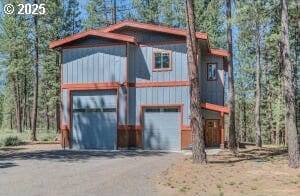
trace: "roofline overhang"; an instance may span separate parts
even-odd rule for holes
[[[72,35],[62,39],[54,41],[49,44],[49,47],[52,49],[59,47],[76,40],[84,38],[90,36],[94,36],[111,39],[126,42],[133,43],[136,45],[138,45],[138,43],[136,39],[132,36],[125,35],[107,32],[103,32],[98,30],[89,30],[87,31],[86,31]]]

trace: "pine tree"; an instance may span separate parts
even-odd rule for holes
[[[66,5],[64,19],[64,27],[63,25],[64,36],[74,35],[82,30],[81,13],[79,9],[79,4],[77,0],[68,0]]]
[[[132,0],[133,4],[133,7],[136,9],[137,13],[137,17],[136,15],[137,20],[147,23],[155,24],[159,24],[160,22],[160,9],[161,1],[159,0]]]
[[[193,162],[195,163],[206,164],[207,162],[206,154],[205,150],[204,131],[202,121],[202,112],[200,107],[201,103],[201,98],[200,83],[201,79],[198,77],[202,74],[199,73],[199,68],[197,64],[197,51],[195,26],[194,17],[194,0],[186,0],[186,11],[187,45],[187,51],[189,72],[190,90],[190,106],[191,114],[190,114],[192,133],[192,146]]]
[[[109,15],[109,8],[107,5],[107,1],[105,0],[91,0],[86,4],[86,8],[87,12],[88,15],[86,20],[84,20],[84,28],[87,29],[98,29],[109,25],[110,23],[109,19],[108,21]]]
[[[295,78],[293,67],[290,61],[290,47],[289,40],[288,17],[288,8],[285,0],[281,0],[281,20],[282,38],[282,42],[283,48],[282,53],[284,69],[284,92],[286,112],[286,124],[288,139],[288,141],[289,167],[296,168],[300,167],[300,157],[298,137],[296,125],[296,120],[295,111],[296,107],[295,102],[295,93],[294,76]]]

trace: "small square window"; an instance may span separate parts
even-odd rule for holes
[[[154,52],[154,62],[153,69],[154,71],[165,70],[171,70],[171,62],[170,57],[171,59],[170,52]]]
[[[209,81],[213,81],[217,79],[217,64],[215,63],[208,63],[207,66],[207,80]]]

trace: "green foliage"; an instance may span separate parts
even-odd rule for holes
[[[87,1],[86,8],[88,16],[86,20],[84,20],[84,28],[87,29],[98,29],[106,26],[111,23],[108,20],[108,15],[109,9],[108,11],[107,5],[105,0],[92,0],[88,2]]]
[[[5,137],[1,137],[0,140],[0,146],[16,146],[21,144],[21,140],[17,137],[19,136],[15,136],[9,135]]]
[[[76,34],[82,30],[82,26],[81,17],[80,18],[81,13],[79,9],[79,4],[77,0],[68,0],[66,4],[63,27],[62,29],[64,33],[65,36]]]
[[[197,30],[203,32],[207,33],[209,37],[210,43],[212,47],[219,48],[226,48],[226,40],[225,21],[225,14],[222,10],[224,5],[224,2],[219,0],[209,0],[205,1],[199,0],[195,0],[195,14]]]

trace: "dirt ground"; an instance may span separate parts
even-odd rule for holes
[[[58,150],[62,149],[60,144],[57,142],[37,142],[33,143],[29,143],[24,145],[14,146],[4,147],[0,147],[0,155],[13,154],[17,153],[30,152],[37,151],[54,150]]]
[[[157,180],[157,185],[158,189],[162,195],[230,195],[270,195],[274,196],[278,195],[282,196],[289,195],[299,195],[300,189],[300,169],[291,169],[288,167],[287,154],[286,150],[278,148],[270,147],[259,149],[252,147],[248,147],[240,151],[237,157],[232,156],[228,151],[222,151],[215,155],[209,155],[208,158],[209,163],[206,165],[201,165],[193,164],[190,156],[183,158],[164,172]]]

